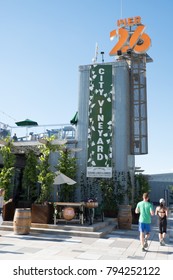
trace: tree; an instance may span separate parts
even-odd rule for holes
[[[32,202],[36,199],[37,195],[37,183],[38,173],[37,166],[38,160],[36,154],[31,150],[30,149],[27,155],[26,164],[24,170],[22,183],[23,187],[23,195],[24,199]]]
[[[141,200],[142,200],[143,193],[148,193],[150,190],[149,184],[147,178],[147,177],[142,174],[136,174],[135,177],[135,183],[134,200],[134,205],[135,205]]]
[[[60,157],[57,165],[57,169],[64,174],[69,177],[73,179],[75,178],[76,174],[76,170],[77,166],[76,162],[76,158],[72,156],[72,151],[71,153],[70,149],[64,148],[59,151]],[[73,200],[74,198],[75,185],[69,185],[65,184],[61,187],[60,196],[60,200],[62,201],[69,202]]]
[[[39,162],[37,166],[37,168],[39,172],[38,177],[38,181],[41,185],[40,194],[36,202],[42,204],[49,201],[51,195],[53,182],[54,182],[55,174],[51,169],[51,165],[50,164],[49,159],[51,152],[57,151],[56,150],[60,147],[57,145],[52,145],[51,142],[54,138],[53,136],[49,138],[46,138],[46,144],[44,144],[40,146],[40,150],[41,154],[39,158]]]

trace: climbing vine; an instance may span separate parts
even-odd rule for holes
[[[15,156],[12,152],[12,144],[9,140],[8,138],[4,140],[6,143],[7,144],[0,148],[0,154],[2,155],[3,161],[3,167],[0,172],[0,187],[4,189],[5,192],[4,197],[5,202],[11,198],[11,189],[12,179],[14,175],[14,171],[15,169],[14,164],[15,166],[15,161],[16,157]]]

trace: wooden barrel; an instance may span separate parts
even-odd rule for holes
[[[73,207],[65,207],[63,210],[63,215],[64,219],[70,221],[68,220],[72,220],[75,216],[75,212]]]
[[[24,235],[29,234],[30,230],[31,222],[31,209],[29,208],[16,208],[13,221],[13,229],[15,234],[20,234]]]
[[[132,221],[131,205],[119,205],[118,218],[118,225],[119,229],[131,229]]]

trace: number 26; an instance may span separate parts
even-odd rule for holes
[[[117,29],[119,30],[114,30],[111,32],[110,33],[110,37],[111,41],[114,37],[119,37],[119,41],[117,43],[110,52],[109,54],[112,56],[117,55],[117,51],[121,50],[122,53],[126,53],[128,49],[133,49],[135,53],[139,54],[142,53],[146,52],[149,48],[151,44],[151,40],[149,36],[145,33],[144,34],[145,26],[143,25],[139,25],[141,26],[137,26],[137,27],[129,39],[129,33],[127,29],[123,28]]]

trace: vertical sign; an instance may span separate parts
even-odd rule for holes
[[[112,177],[112,65],[92,65],[90,69],[90,81],[89,92],[90,90],[89,99],[89,110],[88,115],[89,119],[88,126],[88,152],[87,173],[87,177],[109,178]]]

